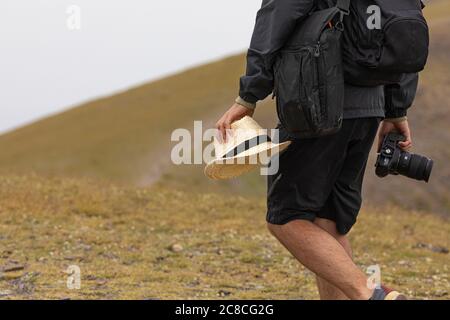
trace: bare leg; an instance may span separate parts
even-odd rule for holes
[[[340,243],[328,233],[310,221],[302,220],[295,220],[285,225],[277,225],[269,224],[268,227],[271,232],[297,259],[301,263],[307,268],[339,289],[348,297],[353,300],[369,300],[372,295],[372,291],[367,286],[367,277],[354,263]]]
[[[338,234],[336,227],[336,223],[330,220],[325,219],[317,218],[314,223],[328,233],[338,241],[345,250],[349,257],[352,258],[352,251],[350,243],[348,237],[344,235]],[[348,297],[339,289],[332,284],[318,276],[316,278],[320,296],[321,300],[348,300]]]

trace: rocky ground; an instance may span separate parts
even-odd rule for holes
[[[264,220],[264,202],[257,199],[227,198],[211,194],[197,194],[158,188],[138,189],[85,180],[61,179],[46,179],[35,176],[10,176],[0,178],[0,299],[232,299],[318,299],[313,275],[300,266],[267,232]],[[356,263],[365,269],[371,265],[379,264],[383,282],[400,289],[415,299],[446,299],[450,297],[449,221],[431,214],[408,212],[392,207],[380,209],[365,208],[351,236],[354,246]],[[80,270],[80,289],[77,289],[77,274],[69,273]]]

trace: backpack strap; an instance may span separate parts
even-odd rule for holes
[[[340,19],[341,23],[343,20],[345,15],[349,15],[350,11],[350,6],[351,0],[337,0],[337,2],[336,6],[340,11],[341,12]]]
[[[337,0],[337,2],[336,7],[337,7],[347,15],[349,14],[350,6],[350,4],[351,0]]]

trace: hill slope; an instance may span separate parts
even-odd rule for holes
[[[189,70],[174,76],[141,86],[116,95],[98,100],[0,136],[0,172],[26,173],[31,171],[46,175],[85,176],[141,185],[149,185],[157,181],[164,186],[182,188],[260,195],[264,193],[264,179],[254,173],[237,180],[219,183],[208,181],[202,174],[203,166],[188,166],[176,167],[170,163],[171,131],[182,126],[192,130],[194,120],[203,120],[205,127],[211,126],[234,99],[237,91],[238,77],[244,72],[245,60],[243,54],[220,61]],[[427,70],[423,73],[417,99],[410,117],[417,152],[432,157],[437,161],[430,185],[399,177],[382,180],[375,177],[372,167],[376,155],[372,154],[366,181],[366,197],[369,202],[375,204],[393,203],[410,208],[418,208],[450,215],[450,133],[448,126],[450,119],[448,89],[450,85],[450,62],[448,56],[450,48],[450,38],[448,34],[450,9],[448,1],[434,1],[427,7],[432,33],[431,53]],[[269,99],[259,106],[256,117],[265,127],[274,127],[276,119],[274,104]]]
[[[214,194],[199,195],[188,192],[158,188],[124,188],[109,184],[86,180],[41,178],[36,176],[0,176],[0,272],[0,298],[5,299],[156,299],[234,298],[257,299],[317,299],[313,276],[297,263],[266,230],[264,220],[264,203],[239,197],[224,198]],[[448,258],[450,223],[435,216],[408,212],[390,206],[384,210],[366,208],[351,235],[357,264],[364,268],[376,264],[380,264],[382,281],[398,288],[414,298],[448,299],[450,284]],[[67,290],[67,267],[77,265],[81,272],[81,290]]]
[[[21,172],[31,170],[48,174],[65,174],[81,176],[92,176],[130,182],[142,180],[142,175],[149,174],[154,156],[161,157],[160,152],[165,152],[170,142],[170,133],[176,128],[189,125],[193,119],[201,119],[210,105],[222,109],[235,97],[237,88],[236,75],[243,72],[242,56],[238,56],[200,67],[109,97],[94,101],[6,134],[0,137],[0,169]]]

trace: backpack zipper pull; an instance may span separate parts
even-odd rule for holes
[[[320,56],[320,48],[321,46],[319,41],[318,44],[315,46],[314,57],[316,57],[316,58]]]

